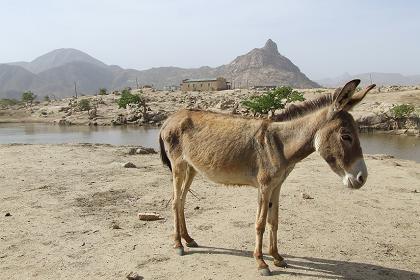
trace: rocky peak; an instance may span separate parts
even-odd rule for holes
[[[270,39],[268,39],[263,48],[263,50],[264,50],[270,53],[275,54],[279,54],[278,50],[277,45],[275,42]]]
[[[267,85],[288,85],[294,87],[308,88],[319,87],[319,85],[310,80],[301,72],[297,66],[292,63],[289,59],[278,52],[277,44],[269,38],[263,48],[256,48],[244,55],[239,56],[229,64],[223,66],[220,76],[224,76],[229,79],[235,81],[235,86],[240,85],[252,85],[256,86]]]

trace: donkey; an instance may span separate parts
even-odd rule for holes
[[[258,206],[255,225],[256,231],[256,243],[254,253],[259,272],[264,276],[272,274],[263,258],[262,249],[263,236],[267,222],[270,229],[269,252],[274,259],[274,266],[287,267],[286,262],[278,252],[277,243],[279,193],[282,184],[297,163],[315,151],[321,155],[335,173],[341,177],[345,186],[356,189],[360,188],[366,181],[368,174],[358,136],[358,128],[353,118],[348,112],[351,108],[361,101],[375,85],[371,85],[361,91],[354,93],[361,80],[356,79],[349,82],[342,88],[337,89],[334,94],[326,95],[290,107],[278,115],[277,120],[254,119],[198,110],[180,110],[168,118],[161,128],[159,137],[161,158],[172,172],[173,181],[174,247],[179,255],[184,254],[181,236],[189,247],[198,247],[198,245],[188,233],[184,213],[186,196],[194,177],[198,172],[214,182],[229,185],[248,185],[258,188]]]

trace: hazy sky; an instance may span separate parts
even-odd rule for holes
[[[162,66],[196,67],[205,65],[216,66],[230,62],[237,56],[257,47],[262,47],[269,37],[277,43],[280,53],[288,57],[306,74],[312,79],[336,76],[346,72],[354,74],[373,71],[382,72],[399,72],[405,74],[420,74],[420,0],[389,1],[299,0],[248,1],[152,0],[147,1],[133,0],[36,0],[0,0],[0,62],[29,61],[40,55],[57,48],[70,47],[84,51],[108,64],[116,64],[126,68],[143,69]]]

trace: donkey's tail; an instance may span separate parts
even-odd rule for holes
[[[160,158],[161,156],[162,163],[168,166],[171,172],[172,172],[171,162],[170,161],[165,150],[164,143],[161,134],[159,134],[160,153]]]

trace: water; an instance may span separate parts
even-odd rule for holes
[[[125,126],[117,127],[99,127],[77,126],[62,126],[43,124],[0,124],[0,144],[13,143],[44,144],[77,143],[103,143],[117,145],[139,145],[149,147],[158,148],[158,128],[149,128]],[[392,135],[367,133],[360,135],[363,151],[367,154],[388,154],[399,158],[412,160],[420,162],[420,138],[416,137],[398,136]]]
[[[362,147],[364,153],[369,154],[385,154],[392,155],[397,158],[412,160],[420,163],[420,137],[392,135],[376,133],[360,133],[360,139]]]
[[[118,145],[137,145],[156,148],[158,147],[158,138],[159,128],[149,128],[129,126],[114,127],[106,126],[88,127],[90,126],[63,126],[43,124],[18,124],[12,123],[0,124],[0,144],[13,143],[38,144],[84,143],[98,143]]]

